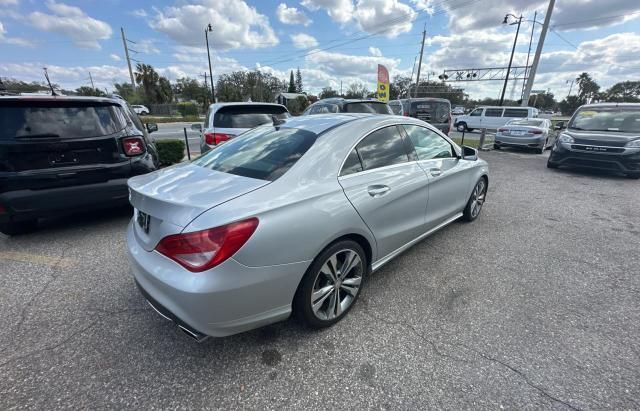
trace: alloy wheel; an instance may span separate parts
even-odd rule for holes
[[[364,272],[364,265],[358,253],[350,249],[343,249],[335,253],[325,261],[316,275],[311,294],[311,307],[314,315],[320,320],[332,320],[342,315],[351,305],[358,294]]]
[[[480,179],[475,188],[472,195],[471,216],[472,218],[476,218],[480,212],[486,196],[486,184],[484,179]]]

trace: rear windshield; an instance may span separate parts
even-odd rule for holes
[[[43,101],[0,101],[0,140],[26,139],[30,138],[49,137],[64,139],[84,138],[108,135],[118,132],[126,127],[126,121],[120,107],[114,104]]]
[[[263,124],[272,123],[274,114],[278,119],[284,119],[289,116],[286,108],[278,106],[243,105],[241,106],[228,106],[220,108],[214,115],[214,126],[222,128],[253,128]]]
[[[640,108],[630,107],[587,107],[580,110],[575,114],[568,127],[571,129],[594,131],[621,132],[629,132],[636,133],[640,132]]]
[[[314,143],[317,137],[315,133],[305,130],[284,127],[262,126],[249,131],[215,148],[205,155],[197,159],[192,163],[214,170],[250,178],[273,181],[288,171]]]
[[[393,114],[391,110],[388,105],[384,103],[368,102],[356,102],[352,103],[346,103],[344,106],[344,111],[350,113],[361,113],[384,114]]]
[[[449,121],[450,109],[450,104],[446,102],[438,101],[413,101],[411,104],[411,109],[416,115],[421,114],[428,114],[427,121],[435,123],[444,123]],[[418,117],[422,119],[422,116]]]
[[[393,113],[397,115],[402,114],[402,106],[400,102],[390,102],[388,104],[391,109]]]
[[[529,120],[523,119],[525,120],[512,120],[507,123],[509,125],[531,126],[539,127],[544,125],[544,121],[540,120]]]

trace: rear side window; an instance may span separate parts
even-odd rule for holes
[[[344,106],[344,111],[350,113],[360,113],[383,114],[393,114],[391,110],[388,105],[384,103],[366,102],[356,102],[352,103],[346,103]]]
[[[503,109],[499,108],[494,108],[490,109],[486,109],[485,112],[485,117],[501,117],[502,115]]]
[[[282,127],[264,126],[249,131],[217,147],[192,163],[218,171],[250,178],[273,181],[288,171],[306,152],[313,144],[318,136],[314,133],[306,130]]]
[[[363,167],[356,150],[354,148],[346,159],[340,174],[341,176],[351,174],[358,172],[363,171]]]
[[[369,170],[409,161],[408,155],[405,147],[403,139],[397,127],[398,126],[389,126],[373,132],[363,139],[356,147],[359,155],[362,160],[364,169]]]
[[[288,117],[288,113],[286,108],[278,106],[246,105],[232,105],[220,108],[214,115],[214,126],[222,128],[253,128],[265,124],[272,123],[274,114],[279,119],[284,119]]]
[[[126,120],[121,108],[115,104],[88,103],[67,101],[38,101],[34,100],[8,101],[0,101],[0,140],[9,140],[27,138],[51,137],[65,139],[85,138],[109,135],[120,131],[126,127]]]
[[[526,109],[512,109],[506,108],[504,111],[503,117],[527,118],[528,116],[528,110]]]

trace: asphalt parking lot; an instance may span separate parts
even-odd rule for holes
[[[0,408],[219,408],[292,409],[312,408],[459,409],[477,408],[640,409],[640,252],[639,181],[611,175],[547,169],[545,156],[507,150],[481,153],[491,166],[488,200],[479,219],[472,224],[455,223],[412,248],[373,275],[356,306],[344,320],[328,330],[312,331],[291,320],[236,336],[195,343],[155,313],[136,290],[125,255],[124,232],[131,210],[120,209],[48,221],[40,231],[16,238],[0,237]]]

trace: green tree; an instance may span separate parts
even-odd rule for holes
[[[293,70],[291,70],[290,74],[290,78],[288,87],[287,91],[290,93],[294,93],[296,92],[296,88],[295,83]]]
[[[303,91],[303,85],[302,76],[299,67],[298,67],[296,72],[295,83],[296,92],[298,93],[302,93]]]
[[[554,98],[554,94],[549,92],[534,95],[530,95],[528,105],[540,109],[551,109],[555,108],[558,104]]]
[[[453,104],[463,104],[466,98],[463,89],[454,87],[451,85],[446,83],[434,81],[421,81],[418,87],[417,97],[430,97],[447,99]],[[413,98],[413,89],[411,89]]]
[[[563,115],[571,116],[575,111],[579,107],[585,102],[579,98],[581,97],[575,95],[571,95],[561,101],[558,105]]]
[[[90,87],[88,86],[84,86],[77,88],[75,91],[77,95],[82,96],[93,96],[102,97],[106,96],[106,93],[105,93],[99,89]]]
[[[286,83],[271,74],[258,71],[247,72],[245,71],[238,71],[221,75],[218,80],[216,85],[218,101],[222,102],[241,101],[245,101],[249,100],[257,102],[273,102],[278,94],[286,88]]]
[[[398,75],[393,79],[390,85],[389,95],[390,100],[393,100],[401,98],[405,98],[409,97],[409,90],[411,83],[412,79],[409,77]]]
[[[640,102],[640,81],[624,81],[615,84],[604,93],[604,95],[607,101],[618,102]]]
[[[135,81],[142,89],[142,91],[146,104],[161,103],[159,104],[172,102],[173,96],[171,85],[168,79],[159,75],[151,65],[141,63],[137,63],[134,75]]]
[[[596,98],[600,89],[600,86],[593,79],[589,73],[583,72],[576,79],[577,84],[579,89],[578,93],[578,97],[585,102],[589,99]]]
[[[329,86],[323,88],[318,97],[319,99],[323,99],[333,97],[335,97],[339,95],[338,91],[334,90]]]
[[[358,81],[350,84],[345,95],[345,98],[363,99],[370,93],[364,84]]]

